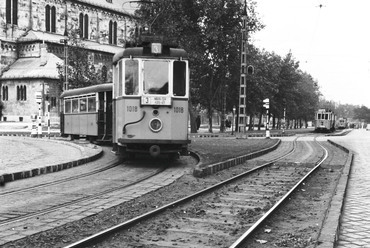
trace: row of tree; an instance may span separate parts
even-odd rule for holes
[[[142,4],[140,10],[136,12],[143,25],[148,25],[152,33],[172,38],[189,53],[191,64],[191,102],[193,106],[199,106],[207,111],[209,118],[209,131],[212,132],[212,115],[216,110],[224,117],[225,111],[230,113],[235,105],[238,110],[239,100],[241,27],[244,6],[238,1],[230,0],[221,0],[217,1],[209,0],[200,1],[196,0],[181,1],[177,0],[158,0],[153,3]],[[272,52],[257,49],[253,44],[248,44],[248,63],[254,67],[254,73],[248,76],[247,83],[247,114],[252,117],[261,116],[263,112],[262,101],[266,98],[270,98],[270,113],[278,122],[282,117],[285,109],[287,119],[306,120],[312,120],[317,107],[320,94],[317,82],[308,73],[302,72],[299,68],[299,64],[290,52],[284,58]],[[247,24],[249,35],[262,29],[263,25],[258,18],[255,11],[255,2],[250,1],[247,6],[248,19]],[[199,109],[193,107],[193,118]],[[223,127],[223,122],[221,122],[221,130]],[[252,127],[253,121],[248,126]]]
[[[177,0],[157,0],[153,2],[144,1],[136,12],[137,19],[142,20],[141,27],[147,27],[154,34],[163,36],[182,47],[189,53],[191,65],[191,108],[192,132],[196,132],[195,118],[202,109],[207,111],[209,119],[209,131],[212,132],[212,117],[215,112],[219,113],[223,117],[234,109],[238,110],[239,100],[241,29],[242,17],[244,13],[244,6],[237,1],[231,0],[189,0],[185,1]],[[253,126],[256,117],[260,123],[265,112],[262,101],[266,98],[270,98],[270,112],[273,122],[273,127],[279,127],[284,114],[287,120],[295,120],[295,128],[314,119],[314,112],[319,108],[337,109],[337,115],[348,118],[357,116],[367,120],[366,110],[355,111],[356,107],[351,105],[340,105],[322,100],[317,81],[309,74],[300,70],[298,63],[290,52],[283,57],[272,52],[258,49],[252,44],[248,44],[248,63],[254,67],[254,73],[247,76],[247,113],[250,117],[249,129]],[[106,82],[106,72],[96,71],[92,63],[87,59],[89,55],[78,38],[78,30],[70,32],[69,50],[68,79],[71,89]],[[249,2],[247,10],[248,16],[247,26],[249,35],[264,28],[255,12],[255,2]],[[65,79],[65,69],[63,64],[58,66],[62,86]],[[225,128],[222,120],[221,129]],[[135,36],[130,38],[135,41]]]

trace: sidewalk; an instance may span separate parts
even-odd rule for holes
[[[38,130],[38,123],[36,122],[0,122],[0,136],[13,136],[17,135],[22,136],[31,136],[31,133],[37,134]],[[60,135],[60,133],[59,124],[51,124],[50,128],[43,123],[41,123],[42,131],[42,136],[48,136],[48,130],[50,130],[50,136],[52,137],[56,137]]]
[[[36,176],[42,174],[54,172],[73,167],[89,162],[96,159],[102,155],[102,148],[86,142],[68,142],[60,138],[35,138],[19,136],[0,136],[0,185],[12,181]]]

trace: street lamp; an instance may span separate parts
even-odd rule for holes
[[[236,119],[234,119],[236,108],[234,105],[232,110],[233,110],[232,126],[232,133],[231,133],[233,136],[234,132],[234,120]]]

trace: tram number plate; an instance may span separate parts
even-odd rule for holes
[[[171,105],[171,99],[170,97],[162,96],[143,96],[141,100],[141,104],[144,105]]]
[[[184,113],[184,108],[182,107],[174,107],[174,113]]]

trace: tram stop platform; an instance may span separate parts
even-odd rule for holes
[[[94,160],[101,156],[103,152],[101,147],[91,144],[87,141],[76,141],[72,142],[58,136],[59,130],[54,129],[49,137],[44,131],[42,138],[35,137],[31,137],[30,125],[27,124],[0,122],[0,185],[12,181],[58,171],[80,165]]]

